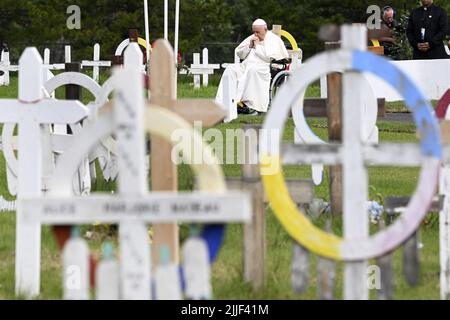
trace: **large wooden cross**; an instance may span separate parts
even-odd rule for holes
[[[209,127],[214,125],[223,120],[227,113],[221,107],[211,100],[201,99],[187,99],[177,100],[176,76],[173,51],[168,41],[164,40],[157,40],[153,49],[150,64],[150,79],[151,103],[157,105],[164,107],[176,113],[191,123],[196,122],[201,122],[203,127]],[[153,191],[171,191],[178,190],[177,169],[176,165],[172,162],[171,157],[172,146],[163,140],[155,137],[151,142],[151,172],[153,173],[151,177],[151,187]],[[153,260],[156,265],[159,260],[159,254],[161,245],[167,244],[169,246],[171,255],[171,262],[177,263],[179,255],[179,231],[177,224],[160,224],[153,227]]]

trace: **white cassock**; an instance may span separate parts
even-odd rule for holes
[[[243,62],[239,64],[230,64],[225,70],[218,89],[215,101],[229,108],[226,121],[230,121],[237,118],[237,103],[242,101],[250,108],[259,112],[267,112],[269,101],[270,79],[271,81],[270,68],[270,61],[273,59],[277,60],[286,59],[289,57],[288,53],[284,44],[280,37],[270,31],[268,31],[263,42],[258,43],[255,48],[250,48],[250,43],[254,35],[249,36],[237,47],[235,51],[237,55]],[[224,101],[223,87],[224,77],[229,79],[230,92],[234,95],[234,103],[231,104]]]

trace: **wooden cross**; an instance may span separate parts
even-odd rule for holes
[[[43,61],[35,48],[27,48],[21,57],[19,63],[19,100],[7,99],[1,101],[0,123],[18,123],[18,146],[19,158],[18,173],[19,177],[18,188],[18,198],[30,196],[39,196],[41,192],[42,169],[41,164],[42,157],[41,124],[49,124],[58,123],[65,124],[78,122],[89,115],[89,111],[79,101],[65,101],[43,100]],[[36,295],[39,291],[40,224],[22,225],[22,217],[18,212],[16,226],[16,294]]]
[[[83,224],[98,221],[105,223],[118,223],[121,248],[121,280],[124,299],[150,299],[151,295],[149,242],[146,224],[151,223],[179,221],[201,223],[209,222],[213,223],[239,221],[249,221],[251,209],[248,198],[242,193],[192,194],[164,193],[156,192],[148,193],[145,163],[145,136],[143,128],[144,110],[143,84],[139,66],[143,54],[136,45],[130,45],[125,54],[125,59],[131,58],[136,62],[133,68],[123,68],[114,73],[116,88],[112,120],[108,117],[97,129],[95,124],[88,126],[83,136],[75,143],[71,154],[65,153],[56,170],[52,191],[46,198],[31,196],[27,199],[21,198],[19,210],[28,224],[33,223],[43,223],[53,225]],[[70,182],[73,172],[89,146],[93,145],[107,132],[103,129],[105,124],[110,127],[109,133],[115,132],[118,140],[117,145],[120,171],[118,185],[118,195],[99,195],[73,198]]]
[[[92,67],[93,69],[93,77],[94,81],[99,82],[99,68],[102,67],[111,67],[111,61],[100,61],[100,46],[97,42],[94,46],[94,52],[93,61],[83,60],[81,64],[83,68],[86,67]]]
[[[226,112],[217,104],[211,100],[199,99],[185,99],[177,100],[175,77],[176,73],[173,55],[173,51],[168,41],[162,40],[157,40],[155,44],[150,62],[150,79],[151,103],[164,107],[176,113],[191,123],[195,121],[201,122],[203,127],[210,127],[220,122],[226,116]],[[171,159],[171,154],[172,146],[166,142],[159,138],[154,137],[151,141],[151,169],[152,173],[151,180],[151,186],[153,191],[174,191],[178,190],[177,168]],[[164,225],[154,225],[153,236],[153,261],[159,261],[160,246],[165,244],[169,245],[171,257],[171,262],[178,262],[179,250],[179,235],[178,226],[174,224],[166,224]]]
[[[200,63],[200,53],[193,53],[193,64],[191,64],[190,73],[194,75],[194,88],[199,89],[200,87],[200,76],[203,75],[203,86],[206,87],[208,86],[209,75],[214,73],[214,69],[220,69],[220,64],[209,64],[208,49],[204,48],[202,52],[202,63]]]

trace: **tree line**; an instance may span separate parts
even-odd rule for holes
[[[396,9],[398,16],[408,13],[420,3],[416,0],[371,1],[365,0],[242,0],[181,0],[180,33],[180,50],[184,58],[190,62],[192,52],[199,52],[204,44],[214,44],[217,50],[211,62],[224,62],[232,60],[232,47],[250,34],[252,21],[259,17],[265,19],[269,25],[280,24],[296,38],[306,58],[324,49],[322,44],[317,35],[321,25],[332,23],[336,24],[365,22],[367,18],[366,10],[369,5],[375,4],[380,6],[391,5]],[[89,59],[92,55],[94,43],[99,42],[102,48],[102,59],[111,59],[117,46],[127,35],[129,28],[138,28],[144,37],[144,23],[143,0],[0,0],[0,39],[7,43],[11,51],[12,58],[16,60],[21,51],[27,46],[35,46],[42,51],[44,47],[56,48],[61,54],[64,44],[70,44],[73,49],[73,59]],[[163,0],[149,0],[149,19],[151,40],[163,37]],[[70,5],[78,5],[81,10],[81,30],[68,29],[66,23],[69,16],[66,11]],[[175,0],[170,0],[170,33],[169,37],[173,43],[174,30]],[[450,2],[446,0],[435,0],[435,3],[450,10]],[[224,52],[221,47],[230,49]]]

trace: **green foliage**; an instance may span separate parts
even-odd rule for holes
[[[395,56],[397,60],[408,60],[412,59],[413,55],[413,50],[406,36],[406,27],[408,23],[409,15],[407,14],[402,14],[398,20],[400,27],[394,30],[394,38],[396,39],[396,43],[393,52],[393,56]]]
[[[252,21],[259,17],[265,19],[269,25],[280,24],[295,37],[307,58],[323,50],[323,44],[317,37],[320,26],[331,23],[339,24],[346,23],[363,23],[367,20],[366,8],[372,4],[383,6],[389,4],[397,10],[397,20],[419,5],[417,1],[405,0],[381,1],[375,2],[367,0],[317,0],[312,2],[303,0],[268,0],[264,1],[254,0],[182,0],[181,4],[180,29],[180,49],[187,64],[191,62],[192,52],[199,52],[207,43],[213,62],[224,62],[232,60],[232,51],[237,43],[241,41],[250,34]],[[73,46],[73,60],[89,59],[92,55],[94,42],[99,42],[102,47],[102,59],[111,59],[117,46],[127,35],[129,28],[138,28],[142,37],[144,33],[143,0],[76,0],[2,0],[0,15],[0,40],[4,39],[12,49],[11,57],[15,63],[26,46],[37,46],[40,51],[48,46],[52,51],[52,61],[59,62],[63,60],[63,47],[66,43]],[[149,1],[149,22],[151,41],[163,37],[163,1]],[[68,5],[77,4],[81,10],[81,30],[69,30],[66,26],[66,22],[70,15],[66,13]],[[169,39],[173,42],[174,35],[175,1],[169,1]],[[450,11],[450,3],[446,0],[436,0],[436,4],[440,5]],[[402,54],[407,46],[406,42]]]

